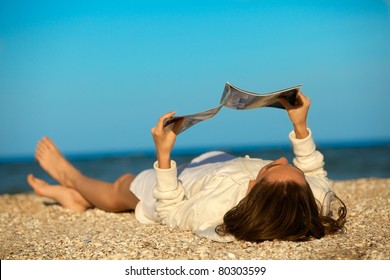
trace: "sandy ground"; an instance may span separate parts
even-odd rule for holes
[[[347,181],[335,181],[334,190],[344,201],[348,208],[347,233],[306,242],[290,242],[278,241],[258,243],[243,242],[219,243],[198,237],[189,232],[184,232],[161,225],[142,225],[136,221],[133,213],[112,214],[95,209],[80,213],[74,213],[33,194],[0,195],[0,260],[35,260],[39,259],[50,260],[54,259],[65,260],[103,260],[112,259],[119,260],[142,259],[177,259],[192,260],[201,259],[212,260],[235,259],[247,260],[254,259],[279,260],[335,260],[390,260],[390,179],[367,178]]]

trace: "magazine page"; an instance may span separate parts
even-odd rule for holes
[[[220,102],[220,106],[208,110],[193,114],[180,116],[175,116],[165,120],[164,125],[164,130],[170,130],[177,121],[181,120],[182,122],[178,128],[177,135],[194,125],[200,122],[211,118],[217,114],[222,107],[226,107],[239,110],[244,110],[265,107],[271,107],[284,109],[284,108],[277,98],[285,98],[289,100],[290,104],[295,104],[296,95],[302,85],[300,85],[265,94],[260,94],[247,91],[238,88],[228,83],[226,83]]]
[[[218,113],[222,106],[218,106],[218,107],[205,111],[194,114],[182,116],[175,116],[165,120],[164,123],[164,129],[167,130],[171,130],[173,126],[177,121],[182,120],[182,122],[179,127],[177,133],[177,135],[184,131],[190,127],[200,122],[211,118]]]
[[[285,98],[289,100],[290,104],[295,104],[295,100],[296,96],[300,89],[301,85],[296,86],[265,94],[260,94],[247,91],[238,88],[228,83],[226,83],[224,91],[220,102],[223,106],[238,110],[255,109],[253,108],[267,107],[284,108],[278,100],[280,98]]]

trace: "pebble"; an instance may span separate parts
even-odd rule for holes
[[[236,255],[232,253],[228,253],[227,255],[229,259],[233,260],[237,259]]]

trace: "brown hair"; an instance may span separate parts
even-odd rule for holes
[[[237,206],[233,208],[224,215],[224,224],[217,226],[216,231],[221,236],[230,234],[239,240],[254,241],[258,242],[277,239],[281,240],[300,241],[307,240],[313,237],[318,239],[322,237],[326,234],[333,234],[344,230],[344,226],[346,219],[346,206],[336,195],[335,197],[341,204],[338,213],[338,220],[319,214],[323,211],[318,206],[308,183],[302,185],[290,180],[285,181],[269,182],[264,178],[255,185],[247,196],[242,199]]]

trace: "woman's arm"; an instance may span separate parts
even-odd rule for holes
[[[159,169],[169,169],[171,166],[171,152],[173,148],[176,138],[176,131],[180,124],[180,121],[176,123],[171,130],[164,131],[164,120],[173,116],[176,112],[170,112],[161,116],[158,121],[156,126],[151,129],[151,131],[154,141],[156,150],[158,165]]]
[[[293,146],[295,156],[294,161],[294,165],[301,169],[306,175],[312,175],[326,177],[326,173],[323,168],[324,164],[324,159],[322,154],[316,150],[316,146],[312,137],[311,132],[308,128],[307,123],[307,118],[311,100],[302,94],[302,92],[298,92],[295,104],[291,105],[286,99],[281,98],[279,100],[286,110],[293,126],[294,130],[289,136],[291,142]]]
[[[297,139],[303,139],[310,135],[307,129],[307,117],[310,106],[310,99],[303,95],[303,93],[299,91],[297,95],[296,101],[294,105],[291,105],[286,99],[282,98],[279,99],[280,103],[284,106],[288,113],[290,119],[293,125],[295,134]]]
[[[309,184],[314,196],[322,205],[322,215],[328,215],[331,201],[333,200],[332,183],[327,177],[327,173],[324,168],[324,157],[317,149],[310,130],[307,126],[307,117],[310,105],[310,100],[300,92],[297,94],[296,105],[290,105],[285,99],[281,99],[280,101],[287,111],[294,128],[294,131],[290,133],[289,137],[292,144],[295,156],[293,161],[295,166],[296,166],[303,171]]]
[[[184,190],[177,178],[177,172],[176,163],[171,160],[171,154],[176,138],[177,129],[180,125],[180,121],[175,124],[171,130],[164,130],[164,119],[172,117],[175,113],[172,112],[162,115],[159,119],[156,126],[151,129],[151,132],[154,140],[157,156],[157,160],[154,165],[157,186],[153,190],[153,197],[157,200],[155,207],[158,219],[160,222],[164,223],[170,211],[171,211],[184,199]]]

